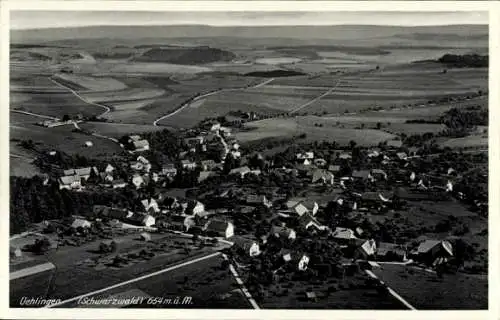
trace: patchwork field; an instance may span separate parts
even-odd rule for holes
[[[131,124],[112,123],[98,122],[87,122],[80,125],[81,128],[92,132],[96,132],[103,135],[118,138],[124,135],[138,133],[164,130],[165,127],[149,125]]]
[[[39,144],[45,148],[52,149],[61,150],[69,154],[78,154],[90,157],[106,157],[110,155],[122,152],[122,149],[115,143],[109,140],[86,135],[72,131],[76,128],[69,125],[51,128],[47,128],[36,125],[35,123],[41,120],[41,118],[18,114],[10,112],[10,139],[27,140],[31,139],[35,144]],[[95,146],[88,148],[83,145],[87,141],[92,141]]]

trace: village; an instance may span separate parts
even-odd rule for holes
[[[209,120],[177,137],[176,155],[161,162],[148,160],[148,155],[155,151],[148,140],[140,135],[125,136],[118,141],[127,152],[129,161],[113,164],[104,162],[88,167],[62,168],[45,177],[43,184],[48,188],[56,183],[59,190],[75,193],[98,192],[125,193],[132,196],[127,205],[95,202],[90,211],[60,220],[46,220],[39,224],[39,238],[21,247],[11,240],[11,261],[21,260],[25,252],[41,254],[67,246],[77,247],[88,242],[96,241],[96,252],[107,255],[110,263],[123,268],[127,265],[127,254],[117,254],[118,238],[135,233],[145,245],[160,234],[172,234],[197,240],[222,251],[235,274],[240,274],[257,303],[266,297],[266,286],[276,281],[316,281],[330,277],[344,278],[354,270],[365,270],[363,279],[383,292],[384,284],[369,270],[381,268],[386,264],[413,266],[442,274],[463,267],[463,261],[458,261],[454,242],[447,237],[418,237],[426,231],[426,227],[415,228],[398,226],[385,229],[379,218],[391,212],[399,217],[397,223],[403,225],[409,221],[403,216],[416,201],[467,202],[481,212],[487,212],[487,204],[460,187],[464,163],[459,158],[433,163],[432,167],[426,166],[426,159],[445,155],[414,147],[406,147],[401,140],[391,140],[375,148],[359,148],[353,143],[343,148],[329,143],[293,146],[284,152],[265,158],[261,153],[245,150],[231,134],[231,129],[214,120]],[[305,290],[306,299],[316,301],[318,293],[313,290]],[[153,249],[132,254],[154,258]],[[44,161],[57,157],[57,151],[49,151]],[[176,246],[190,252],[189,245]]]

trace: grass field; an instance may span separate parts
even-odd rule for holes
[[[101,134],[106,136],[117,137],[117,138],[127,134],[131,134],[138,133],[163,130],[166,128],[164,127],[150,125],[128,124],[113,123],[97,122],[87,122],[80,125],[81,128],[87,130]]]
[[[183,297],[187,296],[192,298],[192,304],[148,304],[146,300],[143,305],[137,305],[132,307],[157,308],[229,308],[233,309],[252,308],[238,288],[239,287],[229,271],[220,269],[222,259],[220,256],[211,258],[153,277],[122,287],[111,290],[99,296],[105,297],[129,290],[138,289],[147,294],[154,297],[161,297],[173,299],[176,297]],[[69,304],[68,308],[75,304]],[[222,298],[223,295],[227,295],[226,297]]]
[[[356,141],[358,145],[368,146],[372,145],[376,145],[381,142],[394,138],[394,135],[382,131],[370,129],[349,129],[337,127],[334,121],[325,120],[320,117],[306,116],[307,117],[286,118],[268,119],[248,123],[244,126],[248,131],[235,132],[235,137],[242,142],[273,137],[284,137],[306,133],[306,140],[313,141],[335,141],[342,145],[347,144],[352,140]],[[322,123],[323,127],[314,126],[317,123]]]
[[[55,80],[61,79],[65,82],[67,82],[75,84],[79,87],[81,87],[85,90],[96,91],[113,91],[126,89],[127,87],[125,84],[115,79],[109,77],[101,78],[92,77],[72,74],[60,73],[55,75]]]
[[[149,99],[157,97],[162,95],[165,91],[161,89],[157,88],[131,88],[117,91],[95,92],[82,93],[82,96],[92,102],[110,103],[124,101],[140,101],[144,99]]]
[[[488,148],[488,135],[471,135],[466,137],[460,138],[453,138],[444,140],[440,144],[441,147],[460,148],[466,148],[475,147]]]
[[[373,272],[381,279],[417,309],[430,310],[442,309],[469,310],[488,309],[488,282],[487,277],[471,275],[459,274],[451,275],[445,274],[443,279],[439,279],[436,274],[411,268],[409,272],[405,272],[405,266],[389,265],[384,265],[382,269],[375,269]]]

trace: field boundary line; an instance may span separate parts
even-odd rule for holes
[[[340,84],[340,80],[338,80],[336,84],[327,91],[322,94],[303,104],[289,112],[291,114],[295,113],[300,110],[310,105],[315,102],[319,101],[319,100],[333,92],[334,89]]]
[[[9,109],[10,112],[18,113],[23,114],[34,116],[38,117],[43,118],[54,120],[57,120],[58,118],[51,116],[50,116],[39,114],[34,113],[20,110],[13,109]]]
[[[241,288],[240,289],[254,309],[260,309],[259,305],[257,303],[249,291],[246,287],[240,276],[236,270],[234,266],[229,260],[226,254],[222,254],[223,258],[230,263],[229,268],[233,276],[238,284]]]
[[[387,286],[387,288],[389,292],[392,296],[398,300],[411,310],[418,310],[414,307],[403,298],[391,288]],[[365,270],[365,271],[368,275],[374,279],[378,280],[380,283],[385,284],[382,280],[381,280],[370,270]]]
[[[148,274],[132,279],[109,286],[104,288],[71,298],[52,304],[44,306],[44,308],[50,308],[61,305],[90,296],[111,290],[129,284],[133,283],[155,276],[189,265],[201,261],[217,256],[221,254],[220,252],[216,252],[211,254],[180,263],[176,265],[168,267],[164,269]]]

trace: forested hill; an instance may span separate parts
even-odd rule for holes
[[[446,54],[437,60],[437,61],[450,67],[465,68],[465,67],[474,68],[484,68],[488,67],[489,63],[489,55],[468,54],[462,55],[450,54]]]
[[[236,56],[234,53],[216,48],[212,48],[207,46],[202,47],[184,48],[153,48],[143,53],[141,56],[134,58],[135,61],[148,62],[158,62],[178,64],[199,64],[220,61],[232,61]]]

